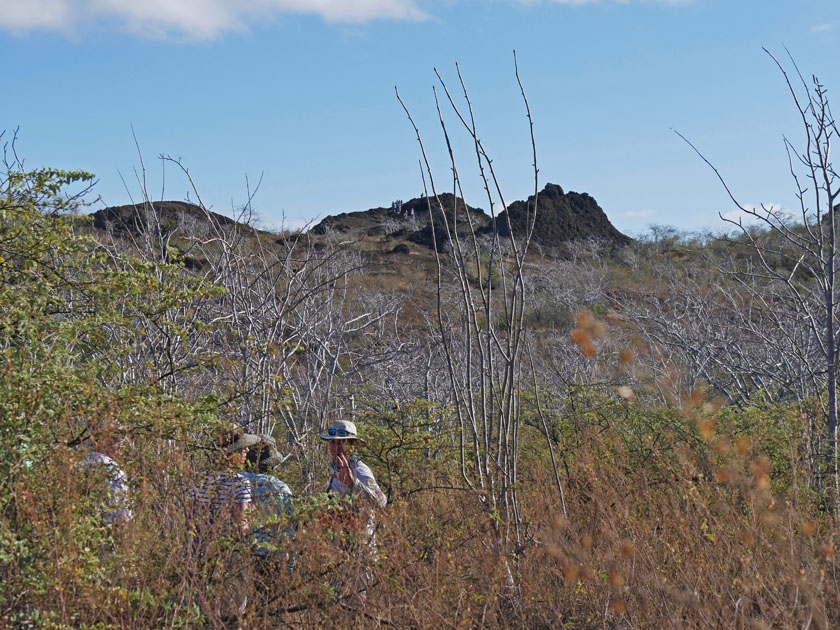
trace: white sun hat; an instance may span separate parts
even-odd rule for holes
[[[355,424],[352,422],[344,420],[338,420],[333,422],[326,434],[319,435],[320,439],[329,440],[354,439],[358,439],[357,430]]]

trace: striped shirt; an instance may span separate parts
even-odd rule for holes
[[[195,487],[190,489],[189,493],[195,509],[196,515],[205,513],[209,524],[212,524],[221,511],[229,510],[238,504],[248,505],[251,501],[251,489],[247,479],[243,474],[230,472],[211,473],[201,472],[202,481]]]

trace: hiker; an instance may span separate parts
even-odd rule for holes
[[[240,472],[244,466],[249,449],[259,443],[260,438],[255,435],[244,433],[238,429],[232,429],[219,436],[214,446],[220,461],[220,470],[216,472],[201,472],[199,485],[190,489],[194,537],[193,548],[199,569],[214,555],[222,552],[225,569],[225,575],[220,575],[221,603],[224,615],[241,618],[245,613],[248,601],[250,571],[241,551],[228,543],[245,538],[250,532],[251,490],[247,478]],[[213,554],[209,553],[211,543],[216,543]]]
[[[349,500],[355,514],[364,525],[363,529],[366,543],[375,557],[375,515],[374,508],[384,508],[387,503],[387,497],[378,485],[370,468],[360,460],[358,456],[352,453],[358,438],[355,424],[349,421],[340,420],[333,423],[327,433],[319,437],[327,442],[327,450],[331,459],[329,476],[325,491]]]
[[[334,515],[339,527],[337,546],[349,554],[354,562],[335,573],[336,586],[342,586],[357,597],[361,606],[365,605],[368,585],[372,579],[370,561],[376,562],[375,521],[374,508],[385,508],[388,499],[378,485],[370,468],[352,452],[358,439],[356,427],[353,422],[340,420],[334,422],[325,434],[318,436],[327,442],[327,450],[331,460],[329,477],[325,490],[350,501],[350,509]],[[345,540],[342,535],[349,529],[363,534],[362,539],[356,541],[367,547],[367,551],[355,544],[352,536]]]
[[[98,476],[105,486],[106,496],[102,509],[103,513],[102,517],[105,524],[119,526],[130,522],[133,518],[129,500],[129,488],[126,475],[115,460],[121,454],[124,438],[119,437],[111,431],[107,431],[100,427],[91,428],[91,448],[86,456],[78,465],[88,475]]]
[[[269,473],[283,461],[276,447],[276,441],[270,435],[260,435],[260,444],[248,450],[247,461],[250,470],[244,474],[250,485],[254,507],[254,523],[252,529],[255,546],[255,552],[258,556],[266,557],[282,538],[291,536],[293,530],[289,527],[279,531],[275,522],[280,518],[292,516],[292,508],[290,500],[292,493],[288,485]]]
[[[358,501],[370,507],[384,508],[387,503],[387,498],[378,485],[370,468],[359,459],[352,451],[358,439],[356,427],[353,422],[340,420],[333,423],[327,433],[319,436],[323,440],[327,441],[327,450],[331,459],[330,470],[326,491],[352,500],[354,504]]]
[[[214,473],[202,472],[199,484],[190,490],[193,507],[193,516],[199,529],[213,528],[224,534],[232,534],[236,539],[249,532],[249,513],[251,509],[251,490],[247,478],[238,472],[243,468],[249,449],[259,443],[260,437],[233,429],[219,437],[215,446],[221,458],[221,470]]]

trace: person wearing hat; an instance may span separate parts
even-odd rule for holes
[[[338,420],[332,424],[327,433],[318,436],[327,442],[327,449],[331,460],[329,477],[326,487],[327,492],[354,500],[359,499],[373,507],[385,508],[388,500],[378,485],[370,468],[351,452],[358,439],[356,427],[352,421]]]
[[[282,536],[292,534],[288,527],[281,532],[270,521],[276,522],[278,518],[292,516],[292,507],[290,501],[292,493],[287,484],[269,473],[277,466],[282,463],[283,459],[276,447],[276,440],[270,435],[259,435],[260,443],[248,451],[247,457],[248,471],[243,473],[250,485],[254,507],[255,522],[252,530],[256,547],[255,553],[262,557],[267,556],[273,546],[277,544]],[[270,524],[262,524],[267,520]]]
[[[194,516],[204,522],[196,523],[200,529],[211,528],[222,534],[231,534],[237,538],[247,534],[250,528],[248,515],[251,509],[251,488],[246,478],[240,472],[244,465],[249,449],[259,443],[260,438],[255,435],[244,433],[236,428],[220,435],[215,446],[221,458],[222,470],[214,473],[201,472],[202,482],[190,491],[193,507]]]
[[[213,548],[215,553],[223,552],[226,571],[221,575],[220,593],[224,614],[239,619],[245,614],[250,590],[250,574],[243,556],[236,547],[224,544],[225,540],[245,538],[250,532],[251,489],[247,479],[241,472],[250,449],[260,442],[259,436],[244,433],[237,427],[220,434],[214,445],[222,469],[216,472],[201,472],[201,483],[190,489],[193,525],[193,549],[199,566],[211,556],[209,544],[213,541],[223,542],[220,546]]]
[[[387,497],[378,485],[370,468],[352,451],[358,439],[356,427],[352,421],[338,420],[331,425],[327,433],[318,436],[327,442],[327,450],[331,461],[329,477],[325,489],[327,493],[331,493],[350,501],[353,509],[345,515],[350,517],[351,529],[358,529],[364,532],[364,540],[359,542],[366,544],[368,553],[358,556],[359,564],[356,570],[351,570],[350,574],[336,574],[337,584],[350,589],[364,606],[366,599],[367,587],[372,578],[368,560],[376,561],[375,519],[375,508],[384,508],[387,503]],[[352,545],[348,548],[345,543],[338,542],[340,547],[352,553],[358,552],[359,548]],[[367,519],[362,517],[366,511]]]

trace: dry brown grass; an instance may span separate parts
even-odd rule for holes
[[[199,559],[192,551],[183,495],[192,473],[186,454],[170,452],[166,461],[140,453],[126,465],[135,488],[136,522],[116,532],[101,528],[84,497],[91,492],[73,464],[78,454],[62,450],[18,490],[14,515],[7,514],[2,526],[39,545],[30,555],[4,563],[3,612],[7,625],[24,627],[85,628],[233,627],[235,621],[225,606],[225,591],[241,580],[248,589],[247,627],[342,628],[346,627],[457,628],[835,628],[840,621],[836,526],[828,515],[819,511],[813,497],[797,481],[781,483],[758,441],[715,433],[704,446],[674,442],[650,453],[644,464],[622,447],[621,438],[610,430],[583,434],[574,453],[566,452],[568,520],[563,518],[543,455],[535,452],[525,460],[520,495],[532,541],[517,558],[497,555],[490,520],[470,491],[431,488],[395,498],[379,518],[379,560],[368,562],[358,546],[339,545],[316,507],[300,520],[295,538],[269,560],[256,557],[240,544],[212,544]],[[366,570],[371,576],[364,602],[355,589]]]

